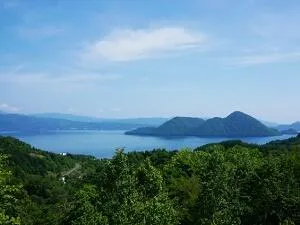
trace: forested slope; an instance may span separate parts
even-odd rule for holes
[[[38,150],[18,140],[11,138],[0,138],[0,155],[6,154],[8,158],[0,163],[0,190],[7,190],[0,192],[0,203],[0,220],[4,224],[66,224],[155,224],[159,225],[186,224],[300,224],[300,197],[299,193],[300,175],[300,136],[282,141],[275,141],[262,146],[243,143],[239,141],[232,141],[206,145],[194,150],[188,149],[169,152],[163,149],[141,152],[133,152],[125,154],[122,150],[118,151],[112,159],[97,160],[92,157],[76,156],[63,156]],[[61,176],[78,164],[82,165],[67,177],[65,183],[61,180]],[[5,196],[11,196],[8,200]]]
[[[224,118],[215,117],[211,119],[205,120],[199,118],[181,117],[176,117],[166,122],[158,127],[148,127],[138,128],[134,130],[128,131],[124,134],[133,135],[139,135],[162,136],[188,136],[211,137],[256,137],[273,136],[280,135],[280,132],[278,130],[267,127],[258,120],[242,112],[236,111]]]

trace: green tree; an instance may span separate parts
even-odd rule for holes
[[[72,210],[67,220],[64,224],[79,225],[107,225],[108,221],[106,217],[102,215],[102,213],[98,211],[97,210],[97,202],[98,196],[96,191],[95,186],[89,185],[84,185],[84,187],[76,193],[76,197],[75,195],[76,200]]]
[[[96,186],[86,186],[79,192],[79,196],[80,201],[77,200],[74,207],[75,211],[69,216],[71,223],[68,224],[100,224],[129,225],[168,225],[177,224],[177,215],[172,203],[164,189],[163,179],[158,169],[151,165],[149,158],[143,162],[137,167],[130,164],[127,155],[120,151],[115,154],[112,160],[103,163],[97,173]],[[99,221],[95,220],[89,220],[88,215],[92,215],[92,218],[101,218]]]
[[[12,173],[5,168],[5,163],[6,157],[1,154],[0,155],[0,224],[11,225],[15,225],[20,224],[20,219],[16,216],[15,207],[15,206],[17,199],[14,197],[17,191],[19,191],[19,187],[12,185],[9,184],[9,179]]]
[[[137,167],[133,166],[129,164],[127,155],[124,154],[123,151],[118,151],[106,168],[108,171],[104,174],[107,174],[105,182],[98,188],[103,191],[102,192],[101,196],[106,196],[102,202],[106,202],[103,209],[107,212],[107,217],[111,219],[109,224],[140,224],[167,225],[176,224],[177,220],[176,212],[173,207],[172,201],[168,197],[164,189],[162,174],[152,165],[149,159],[147,159]]]

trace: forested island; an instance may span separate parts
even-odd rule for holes
[[[267,127],[258,120],[242,112],[236,111],[224,118],[217,117],[206,120],[200,118],[182,117],[176,117],[168,121],[157,127],[148,127],[138,128],[127,132],[124,134],[133,135],[158,136],[187,136],[210,137],[256,137],[273,136],[280,135],[280,132],[276,129]]]
[[[300,177],[300,134],[296,137],[281,141],[276,141],[263,145],[246,144],[240,141],[229,141],[215,144],[211,144],[194,149],[182,149],[178,151],[168,151],[164,149],[156,149],[151,151],[126,153],[121,149],[117,150],[112,159],[97,159],[90,156],[63,154],[55,154],[37,149],[17,139],[10,137],[0,137],[0,224],[50,225],[84,225],[147,224],[151,225],[200,224],[252,224],[300,224],[300,197],[299,193]]]

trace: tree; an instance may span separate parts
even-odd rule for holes
[[[170,225],[177,224],[177,215],[172,202],[168,197],[165,191],[163,183],[163,179],[158,169],[151,165],[149,158],[143,162],[137,167],[131,165],[128,161],[128,157],[122,151],[118,151],[115,155],[112,160],[103,163],[97,172],[98,178],[96,184],[85,185],[83,189],[77,194],[74,210],[69,217],[70,221],[68,224],[76,225],[83,224],[96,224],[135,225]]]
[[[19,187],[12,185],[9,184],[9,179],[12,173],[5,168],[5,163],[6,157],[1,154],[0,155],[0,224],[11,225],[16,225],[20,224],[20,220],[16,215],[15,208],[15,204],[17,200],[14,196],[19,190]]]
[[[72,210],[69,216],[65,222],[64,224],[79,225],[107,225],[108,221],[107,217],[103,216],[101,212],[97,211],[96,203],[98,198],[97,192],[96,191],[95,186],[91,185],[85,185],[82,189],[77,192],[75,197],[76,199]]]

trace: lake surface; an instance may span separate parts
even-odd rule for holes
[[[138,151],[151,150],[157,148],[164,148],[170,150],[175,150],[187,147],[194,148],[210,143],[215,143],[227,140],[239,139],[245,142],[249,143],[264,144],[272,140],[285,139],[295,136],[296,135],[286,135],[271,137],[231,138],[206,138],[192,137],[168,138],[152,137],[138,136],[124,135],[124,131],[60,131],[55,133],[31,135],[6,134],[16,137],[37,148],[57,153],[67,152],[74,154],[86,154],[95,156],[99,158],[110,158],[114,153],[115,149],[124,147],[126,151]]]

